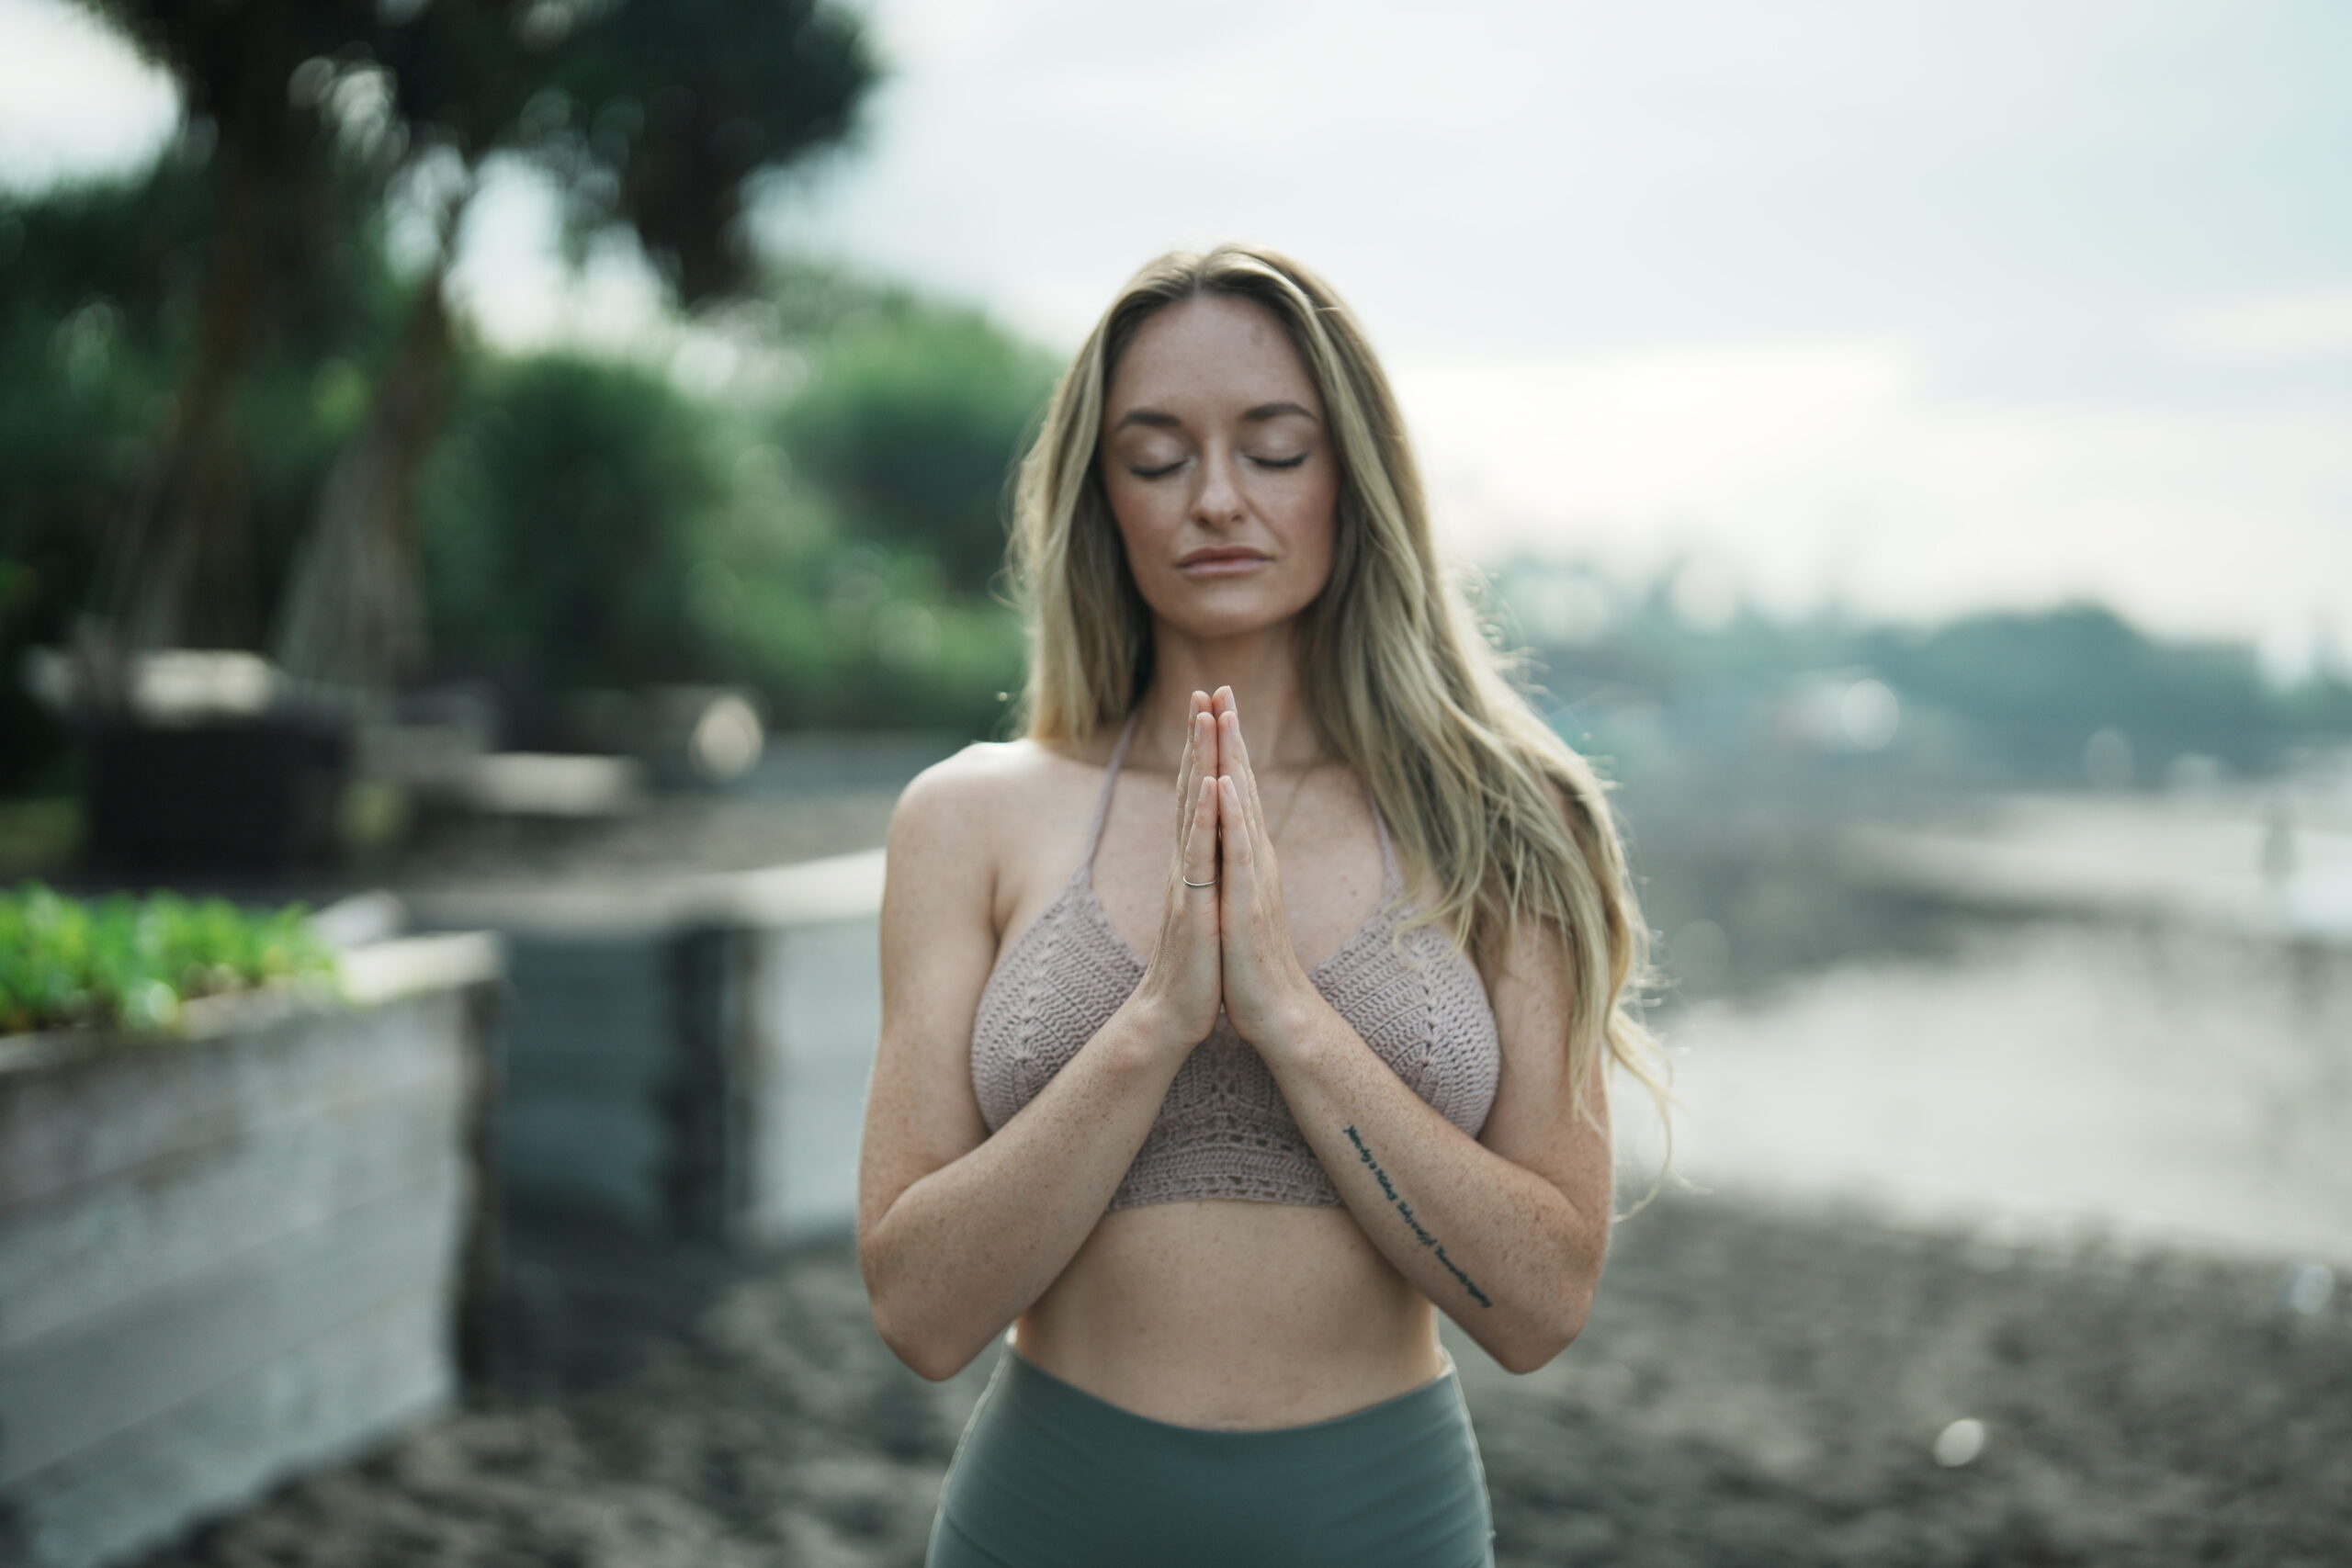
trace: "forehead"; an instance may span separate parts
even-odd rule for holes
[[[1320,413],[1321,402],[1314,382],[1282,324],[1270,309],[1252,300],[1215,294],[1196,296],[1162,308],[1143,321],[1121,356],[1105,396],[1105,421],[1114,423],[1132,408],[1153,408],[1188,418],[1206,419],[1233,414],[1273,401],[1293,401]]]

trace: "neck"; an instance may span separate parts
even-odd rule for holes
[[[1156,622],[1154,674],[1140,702],[1130,759],[1148,759],[1151,764],[1172,773],[1182,755],[1193,690],[1213,694],[1220,686],[1231,686],[1239,715],[1244,746],[1261,774],[1311,766],[1323,757],[1323,742],[1306,708],[1301,660],[1295,646],[1295,618],[1268,626],[1221,637],[1200,637]]]

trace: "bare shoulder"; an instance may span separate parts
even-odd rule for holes
[[[945,830],[964,833],[968,843],[978,834],[993,839],[1012,802],[1025,791],[1052,783],[1073,765],[1072,760],[1024,737],[1007,741],[977,741],[922,770],[904,788],[894,809],[892,832],[895,840],[902,826],[917,840]]]
[[[1049,820],[1057,814],[1036,810],[1039,802],[1057,804],[1082,784],[1087,764],[1064,751],[1025,737],[1010,740],[974,742],[922,770],[905,786],[893,810],[888,840],[889,863],[910,870],[924,886],[936,888],[975,878],[984,885],[993,884],[995,868],[1031,852],[1029,838],[1040,818]]]

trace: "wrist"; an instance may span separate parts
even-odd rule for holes
[[[1120,1036],[1125,1046],[1125,1054],[1140,1066],[1180,1060],[1198,1041],[1182,1038],[1185,1032],[1177,1025],[1172,1010],[1139,986],[1121,1005],[1114,1015],[1121,1025]]]
[[[1309,1059],[1326,1038],[1324,1023],[1333,1011],[1328,999],[1310,987],[1293,997],[1272,1014],[1264,1032],[1266,1038],[1250,1042],[1269,1059],[1299,1064]]]

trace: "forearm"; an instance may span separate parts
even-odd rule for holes
[[[1507,1369],[1532,1371],[1555,1356],[1579,1332],[1596,1287],[1607,1240],[1607,1215],[1583,1213],[1553,1182],[1480,1145],[1417,1095],[1373,1050],[1335,1009],[1311,1006],[1287,1031],[1282,1049],[1264,1054],[1302,1133],[1365,1232],[1395,1266]]]
[[[1157,1117],[1183,1055],[1167,1049],[1138,1008],[1123,1006],[1042,1089],[995,1134],[959,1158],[910,1184],[875,1226],[861,1253],[876,1322],[894,1353],[928,1378],[952,1377],[1048,1288],[1098,1224]]]

